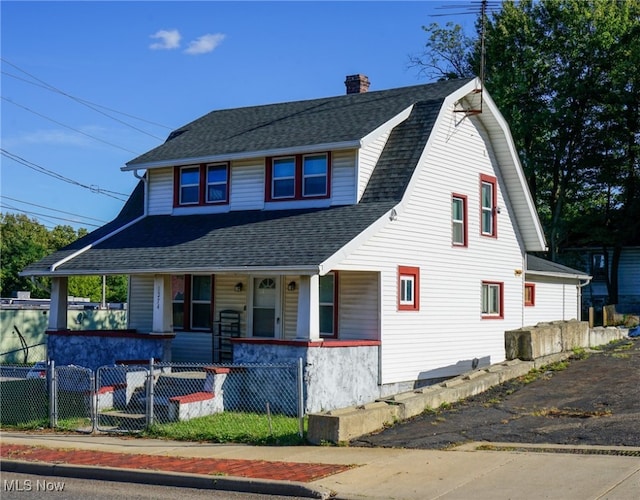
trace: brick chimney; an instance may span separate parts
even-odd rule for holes
[[[354,75],[347,75],[345,82],[346,90],[346,94],[351,94],[362,93],[367,92],[370,85],[370,82],[367,76],[359,74]]]

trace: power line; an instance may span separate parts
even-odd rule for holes
[[[26,167],[54,178],[83,188],[88,189],[94,193],[101,194],[122,201],[126,201],[127,195],[123,193],[102,189],[98,186],[94,185],[90,186],[69,178],[39,165],[29,161],[2,148],[0,148],[0,154]]]
[[[165,125],[118,110],[87,100],[67,94],[66,92],[60,91],[50,85],[45,83],[41,84],[37,83],[5,71],[0,71],[4,75],[29,84],[52,92],[59,93],[72,99],[84,105],[97,107],[150,125],[166,129],[170,131],[174,128]],[[17,68],[16,66],[1,58],[1,59]]]
[[[90,138],[108,145],[122,150],[134,154],[139,154],[139,153],[115,144],[92,135],[67,125],[47,116],[42,114],[16,102],[4,96],[1,96],[2,99],[14,105],[23,109],[52,122],[58,125],[66,128]]]
[[[16,211],[20,213],[41,216],[43,217],[56,219],[68,222],[71,222],[75,224],[84,224],[90,226],[97,227],[101,227],[97,224],[85,223],[77,220],[60,217],[48,214],[44,214],[37,212],[25,210],[21,210],[13,206],[0,203],[0,208],[2,208]]]
[[[158,137],[137,127],[115,117],[97,108],[105,109],[113,113],[117,113],[128,117],[170,130],[172,128],[156,123],[152,122],[130,115],[121,112],[77,97],[66,92],[54,86],[26,71],[4,58],[0,57],[0,60],[36,81],[39,85],[33,82],[5,72],[3,74],[43,88],[52,92],[57,93],[75,101],[80,104],[85,106],[107,117],[139,132],[159,140],[163,140],[163,138]]]
[[[97,222],[106,223],[107,221],[95,218],[77,214],[60,210],[28,202],[20,200],[7,196],[2,196],[2,199],[5,199],[24,204],[41,208],[52,211],[90,220],[97,221]]]

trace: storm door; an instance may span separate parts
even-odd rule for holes
[[[255,277],[253,280],[253,322],[252,333],[254,337],[274,338],[279,336],[280,328],[280,315],[279,311],[280,305],[279,294],[280,294],[278,277]]]

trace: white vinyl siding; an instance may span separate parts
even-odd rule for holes
[[[140,333],[148,333],[152,331],[153,319],[154,276],[138,275],[131,275],[130,279],[128,305],[129,312],[128,314],[129,322],[128,327],[136,330]]]
[[[212,337],[211,332],[177,332],[175,337],[172,342],[172,361],[176,363],[210,363],[213,361],[212,348]]]
[[[533,326],[540,322],[547,322],[551,320],[569,320],[578,318],[578,291],[575,284],[564,283],[556,279],[543,277],[537,277],[533,278],[528,276],[525,282],[535,284],[535,305],[524,307],[524,326]]]
[[[362,272],[340,271],[338,278],[338,294],[339,300],[338,321],[339,340],[378,340],[380,336],[379,291],[379,274],[375,272]]]
[[[148,186],[148,211],[149,215],[167,215],[172,213],[173,207],[173,168],[163,168],[159,169],[148,170],[147,173],[149,179]]]
[[[475,118],[464,118],[449,111],[434,131],[431,147],[408,189],[411,195],[399,210],[397,220],[385,222],[386,226],[334,268],[341,270],[369,268],[381,270],[382,303],[381,314],[383,384],[455,375],[469,369],[474,358],[478,358],[482,364],[495,363],[504,359],[504,331],[522,327],[523,277],[515,275],[514,270],[523,268],[523,252],[516,234],[509,201],[505,198],[500,172],[496,171],[494,158],[486,137]],[[451,246],[451,192],[467,195],[468,207],[480,207],[479,173],[497,177],[498,205],[504,208],[498,218],[499,229],[498,238],[480,238],[480,214],[468,218],[468,247],[463,250]],[[420,267],[420,310],[408,315],[398,311],[398,266]],[[483,281],[502,282],[504,286],[504,319],[487,321],[481,319],[481,285]]]
[[[358,159],[358,185],[357,200],[360,200],[370,179],[371,175],[389,137],[391,131],[387,131],[378,138],[359,150]]]
[[[331,205],[346,205],[355,203],[356,196],[355,187],[356,183],[355,181],[356,171],[355,167],[356,153],[353,149],[346,151],[336,151],[332,153],[331,192]]]
[[[265,172],[264,159],[260,158],[246,161],[236,161],[231,163],[231,179],[230,206],[231,210],[258,210],[264,208],[264,192]]]

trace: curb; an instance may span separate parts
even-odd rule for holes
[[[243,478],[228,476],[209,476],[200,474],[178,473],[167,471],[126,469],[109,467],[101,467],[67,464],[56,464],[40,462],[32,462],[16,460],[1,460],[0,465],[0,471],[19,473],[95,480],[124,482],[191,488],[286,496],[293,496],[326,500],[332,496],[332,492],[326,489],[310,487],[304,483],[261,479]]]

